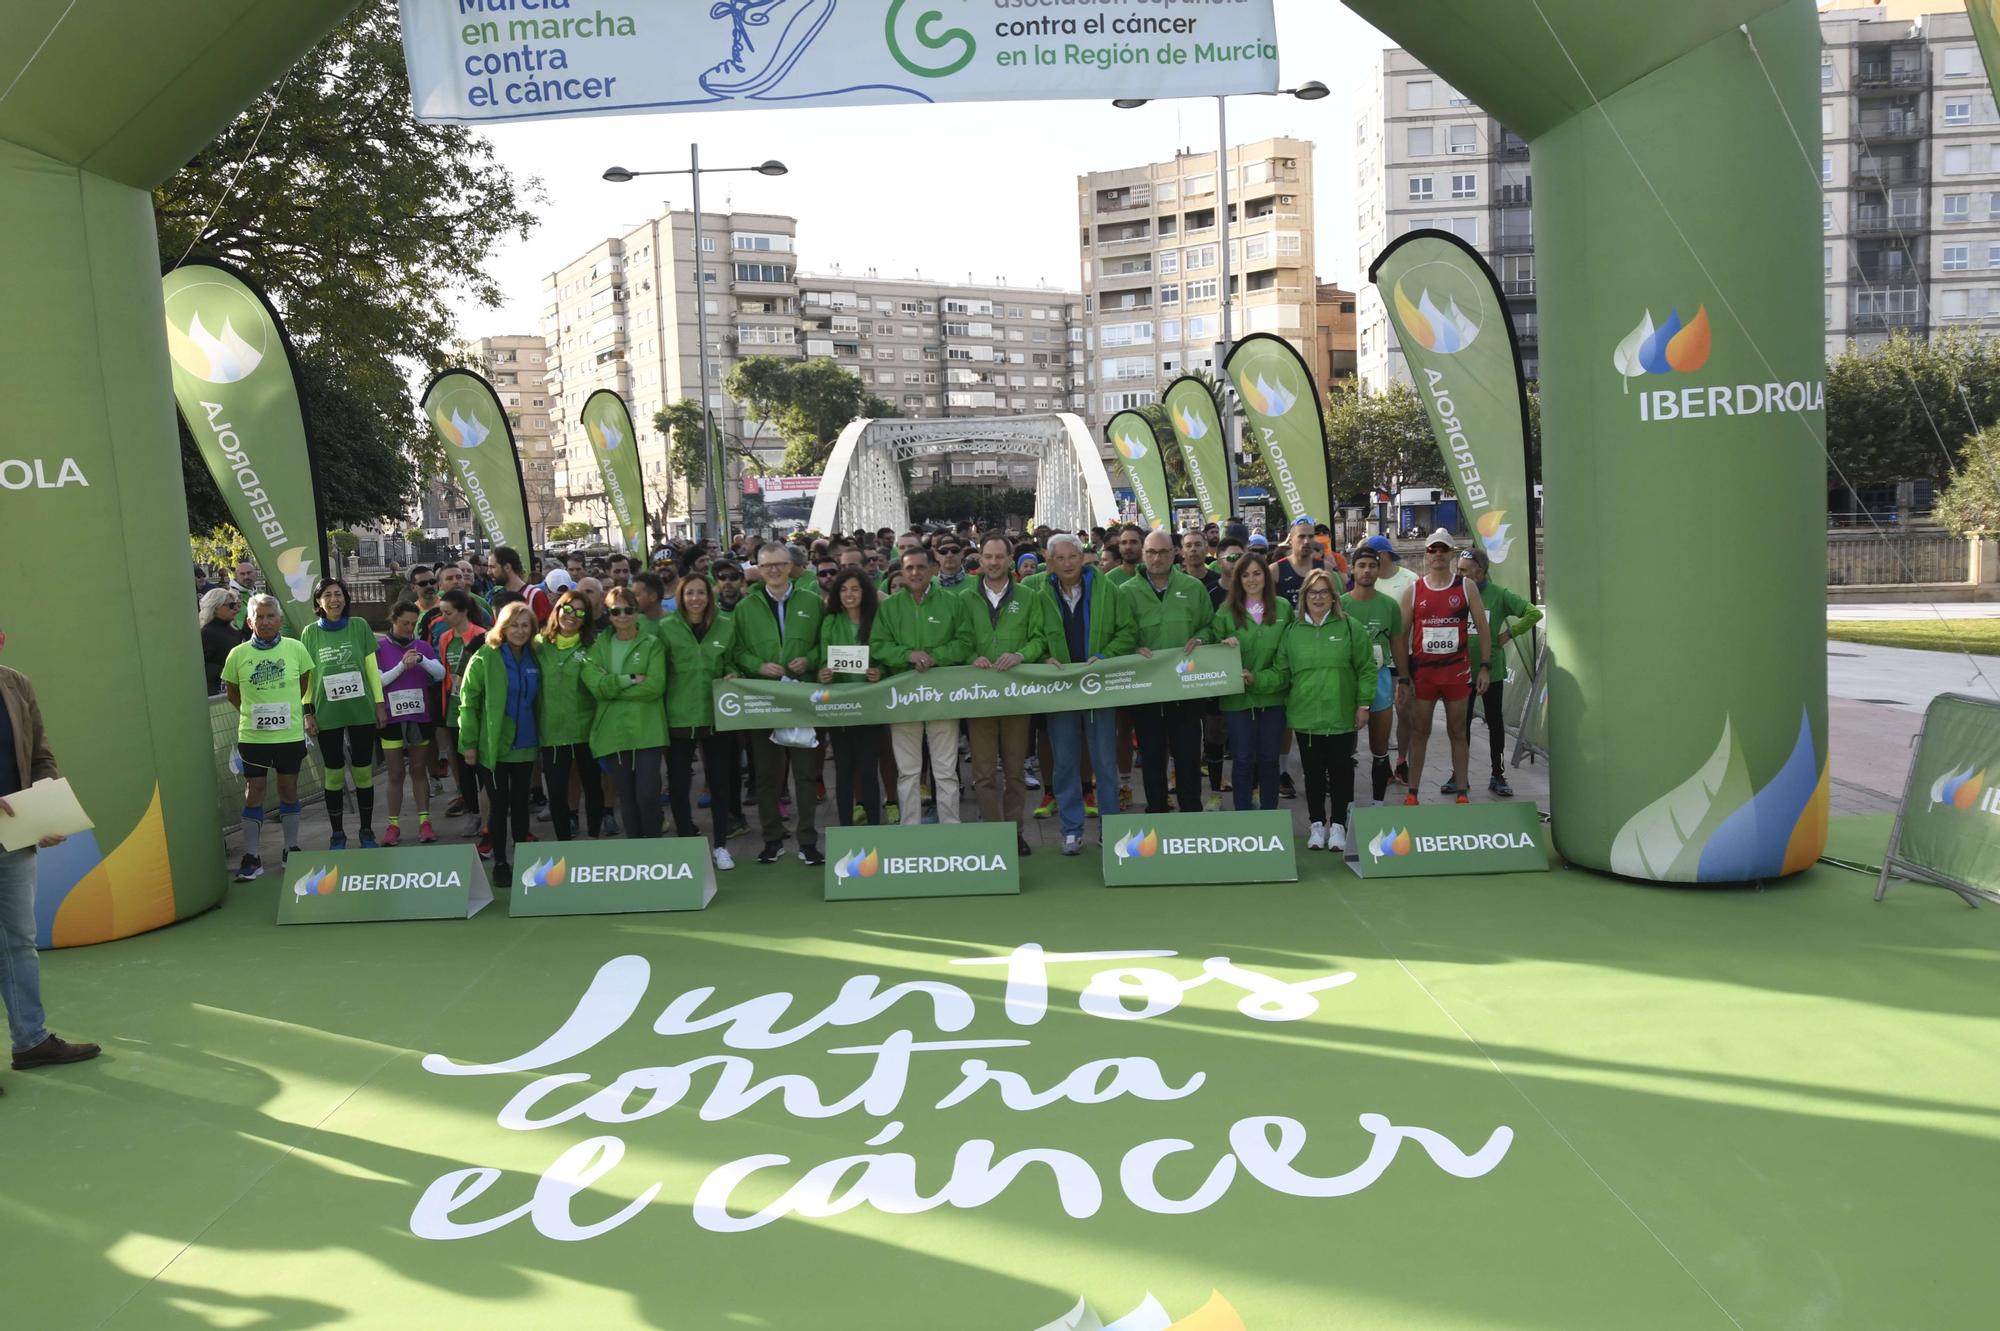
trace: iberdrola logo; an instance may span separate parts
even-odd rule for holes
[[[1975,806],[1983,789],[1985,774],[1984,769],[1976,771],[1969,765],[1959,771],[1946,773],[1933,784],[1930,791],[1931,809],[1943,803],[1959,810],[1970,810]]]
[[[1439,311],[1427,287],[1421,290],[1419,301],[1413,304],[1407,297],[1399,280],[1392,291],[1399,317],[1412,339],[1425,349],[1442,354],[1454,354],[1469,347],[1480,333],[1480,327],[1461,310],[1454,298],[1447,297],[1446,310]]]
[[[865,852],[858,849],[836,860],[833,867],[837,880],[873,877],[880,871],[880,850],[870,849]]]
[[[1281,375],[1275,383],[1267,382],[1260,371],[1254,383],[1239,383],[1239,388],[1244,398],[1251,408],[1259,414],[1268,417],[1281,417],[1288,413],[1298,401],[1298,394],[1284,385]]]
[[[1397,857],[1409,855],[1413,846],[1409,829],[1385,828],[1368,841],[1368,849],[1374,860],[1379,863],[1384,857]]]
[[[1677,307],[1672,309],[1666,321],[1656,327],[1648,309],[1640,322],[1618,345],[1613,356],[1614,367],[1625,380],[1627,392],[1632,378],[1676,372],[1691,373],[1702,369],[1709,358],[1712,346],[1712,336],[1705,305],[1698,306],[1696,315],[1683,326]]]
[[[315,574],[312,565],[313,561],[307,557],[304,547],[294,547],[281,552],[277,558],[276,564],[292,600],[302,604],[311,602]]]
[[[244,380],[261,362],[264,354],[245,342],[236,331],[230,318],[224,317],[219,334],[211,333],[197,311],[184,332],[170,319],[167,324],[171,357],[186,373],[214,384],[229,384]]]
[[[1194,668],[1193,657],[1184,655],[1175,667],[1175,673],[1184,676],[1191,674]]]
[[[490,430],[475,417],[467,420],[454,408],[448,421],[440,411],[433,420],[440,434],[447,442],[460,449],[475,449],[489,437]]]
[[[1506,560],[1511,550],[1512,540],[1509,535],[1512,526],[1504,522],[1506,510],[1493,510],[1481,516],[1475,523],[1475,529],[1491,562],[1500,564]]]
[[[1136,830],[1113,843],[1114,854],[1121,865],[1127,860],[1154,857],[1160,852],[1160,841],[1157,830],[1140,831]]]
[[[1143,444],[1123,432],[1114,437],[1114,446],[1121,458],[1129,461],[1142,459],[1148,456],[1149,451]]]
[[[831,696],[829,689],[818,689],[809,694],[809,701],[815,705],[823,704],[829,701]]]
[[[528,866],[521,874],[520,885],[525,889],[560,886],[566,881],[567,873],[566,859],[544,859]]]
[[[309,870],[298,879],[294,886],[295,897],[302,898],[317,895],[328,895],[335,891],[339,880],[338,869],[321,867]]]
[[[1199,441],[1207,436],[1209,428],[1204,420],[1181,408],[1176,407],[1169,409],[1176,428],[1189,441]]]
[[[610,422],[598,421],[590,424],[589,428],[594,443],[599,450],[607,453],[614,452],[624,442],[621,434]]]

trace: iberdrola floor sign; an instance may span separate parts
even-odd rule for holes
[[[1141,1303],[1123,1316],[1106,1324],[1083,1298],[1064,1316],[1033,1331],[1250,1331],[1243,1320],[1220,1292],[1213,1292],[1205,1304],[1177,1320],[1149,1291]]]

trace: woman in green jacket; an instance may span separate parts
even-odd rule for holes
[[[642,630],[637,601],[629,589],[615,586],[606,596],[607,616],[612,632],[598,636],[590,649],[584,679],[598,703],[590,732],[591,751],[598,758],[609,758],[627,838],[657,838],[662,832],[660,805],[661,766],[667,739],[666,713],[661,701],[666,692],[667,666],[665,646],[656,632]]]
[[[725,844],[728,830],[727,793],[739,779],[735,757],[741,749],[734,732],[717,732],[713,726],[712,680],[734,676],[735,626],[733,619],[720,615],[712,583],[706,574],[689,571],[680,582],[675,610],[656,622],[655,629],[665,649],[668,678],[665,709],[668,732],[668,794],[678,837],[698,836],[690,801],[694,756],[699,747],[711,794],[712,858],[717,870],[734,869],[733,859]]]
[[[533,614],[524,601],[503,606],[495,625],[467,664],[459,693],[459,744],[463,760],[479,769],[479,782],[488,795],[495,881],[509,882],[510,845],[532,840],[529,803],[535,760],[538,756],[542,674],[534,643],[536,626]]]
[[[829,727],[836,771],[835,794],[837,815],[841,826],[855,825],[857,808],[861,810],[864,825],[879,825],[883,822],[881,762],[888,749],[883,743],[886,728],[882,725]],[[861,682],[861,675],[836,675],[827,665],[830,647],[868,647],[879,602],[876,588],[859,567],[840,568],[827,589],[812,666],[820,683]],[[882,678],[882,669],[872,660],[864,678],[871,683]]]
[[[574,840],[579,830],[576,799],[580,792],[586,817],[582,828],[592,840],[602,833],[606,805],[600,768],[588,745],[596,708],[595,698],[585,684],[589,651],[596,637],[588,598],[573,589],[562,593],[536,643],[543,679],[540,723],[543,767],[550,797],[550,812],[558,841]]]
[[[1279,807],[1281,750],[1286,724],[1284,683],[1274,666],[1281,642],[1292,621],[1291,606],[1276,590],[1276,581],[1263,557],[1252,553],[1237,564],[1233,581],[1211,624],[1214,639],[1240,649],[1244,692],[1218,700],[1228,729],[1234,807],[1239,811],[1251,809],[1254,780],[1258,808],[1271,811]]]
[[[1345,850],[1345,824],[1352,799],[1355,731],[1366,726],[1377,677],[1370,633],[1365,625],[1344,616],[1328,572],[1317,568],[1306,575],[1299,592],[1299,614],[1285,634],[1273,666],[1281,682],[1287,689],[1287,720],[1297,736],[1306,782],[1310,827],[1308,849]]]

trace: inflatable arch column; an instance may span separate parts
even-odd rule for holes
[[[1553,670],[1549,708],[1555,837],[1562,854],[1577,864],[1644,880],[1718,882],[1778,877],[1810,866],[1824,846],[1827,813],[1824,600],[1824,521],[1822,273],[1803,237],[1819,234],[1818,27],[1807,0],[1723,0],[1693,5],[1631,5],[1592,0],[1350,0],[1351,6],[1531,145],[1547,516],[1546,575]]]
[[[8,41],[0,58],[0,136],[0,397],[11,419],[0,449],[0,532],[5,532],[7,579],[0,614],[7,663],[34,681],[58,760],[93,816],[96,830],[40,857],[37,906],[43,944],[92,943],[161,926],[215,904],[225,882],[190,566],[151,190],[178,169],[351,8],[352,0],[104,0],[67,11],[65,0],[21,0],[7,8]]]

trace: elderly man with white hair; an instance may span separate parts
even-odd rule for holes
[[[1074,536],[1063,532],[1048,539],[1049,570],[1021,583],[1043,601],[1044,639],[1048,646],[1050,666],[1078,664],[1130,653],[1138,640],[1131,605],[1105,575],[1085,565],[1082,543]],[[1116,712],[1114,708],[1053,713],[1048,719],[1054,767],[1053,782],[1063,836],[1062,854],[1081,855],[1085,811],[1080,778],[1081,749],[1088,743],[1101,813],[1117,814]]]

